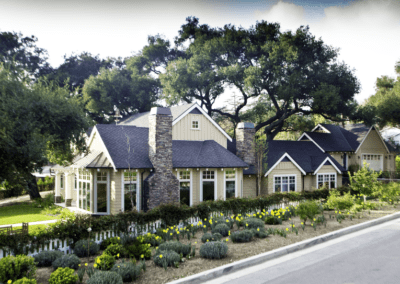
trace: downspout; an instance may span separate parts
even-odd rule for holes
[[[144,202],[144,197],[143,192],[144,182],[143,178],[144,172],[143,170],[141,173],[141,190],[140,188],[141,194],[141,205],[140,203],[141,207],[140,205],[141,210],[143,210]]]

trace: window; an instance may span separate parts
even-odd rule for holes
[[[78,182],[78,207],[81,209],[85,210],[90,211],[91,193],[91,181],[90,172],[86,170],[81,170],[79,171]]]
[[[77,190],[78,178],[77,174],[75,174],[74,177],[74,190]]]
[[[97,184],[96,208],[96,213],[107,213],[107,207],[108,203],[107,196],[107,172],[105,171],[99,171],[101,172],[97,172],[97,176],[96,180]]]
[[[179,171],[178,174],[179,183],[180,191],[180,203],[183,204],[190,206],[190,171]]]
[[[286,175],[278,176],[274,175],[274,192],[281,192],[296,191],[296,175]]]
[[[60,189],[63,189],[64,187],[64,174],[61,174],[60,177]]]
[[[192,127],[190,128],[195,129],[199,129],[199,121],[197,120],[193,120],[192,123]]]
[[[232,197],[235,197],[235,186],[236,188],[235,179],[236,175],[234,174],[237,173],[233,170],[226,170],[225,173],[225,199],[228,199]]]
[[[138,179],[138,175],[136,171],[127,171],[125,172],[124,173],[124,196],[125,194],[124,209],[126,211],[130,211],[134,209],[137,209],[137,195],[138,189],[137,191],[138,185],[137,187]]]
[[[215,180],[214,182],[215,172],[213,171],[203,171],[202,176],[203,181],[202,182],[202,201],[209,200],[215,200]]]
[[[318,174],[317,177],[317,188],[320,188],[324,186],[329,189],[336,188],[336,174],[332,173],[329,173],[325,174]]]

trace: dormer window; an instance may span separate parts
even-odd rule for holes
[[[197,130],[199,130],[199,121],[197,120],[192,120],[192,127],[190,128]]]

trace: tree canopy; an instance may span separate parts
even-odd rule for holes
[[[169,61],[165,74],[160,75],[165,100],[172,105],[180,101],[190,102],[197,99],[209,114],[218,113],[238,122],[242,120],[241,113],[252,99],[262,99],[265,103],[259,107],[262,112],[270,114],[256,125],[256,131],[262,130],[266,135],[268,140],[273,138],[285,127],[285,122],[292,116],[298,114],[318,114],[328,119],[339,121],[345,119],[354,113],[357,105],[353,96],[359,92],[360,85],[352,70],[345,64],[337,62],[338,50],[324,44],[321,39],[316,39],[310,32],[308,27],[301,26],[296,32],[281,32],[279,24],[262,21],[248,29],[227,24],[222,28],[212,28],[207,25],[199,25],[198,18],[188,18],[187,23],[183,25],[175,42],[185,51],[185,56]],[[223,92],[225,87],[235,87],[242,97],[242,102],[230,113],[214,106],[215,101]],[[184,49],[184,43],[189,46]]]

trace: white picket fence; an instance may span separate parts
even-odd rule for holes
[[[32,251],[29,251],[27,255],[31,256],[35,255],[44,250],[53,250],[57,249],[67,254],[73,253],[73,250],[70,246],[68,240],[53,239],[46,244]],[[129,234],[132,235],[141,235],[146,234],[149,232],[154,233],[158,227],[159,229],[162,224],[161,220],[142,226],[137,226],[134,224],[128,228]],[[121,236],[117,234],[112,230],[106,231],[93,233],[90,237],[94,241],[99,244],[104,240],[112,237]],[[296,206],[300,203],[298,202],[291,202],[287,203],[276,204],[268,207],[266,211],[270,212],[271,210],[280,209],[285,207],[289,205]],[[196,225],[201,220],[197,217],[192,217],[185,223]],[[10,250],[4,249],[0,249],[0,259],[7,256],[11,254]],[[211,215],[214,217],[220,216],[220,212],[215,212]],[[177,227],[182,227],[186,225],[182,221]],[[252,214],[257,212],[249,212]]]

